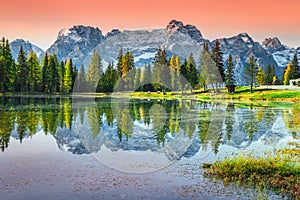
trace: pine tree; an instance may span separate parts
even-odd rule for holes
[[[49,53],[46,53],[43,58],[42,61],[42,91],[44,92],[48,92],[50,91],[49,87],[50,83],[49,82],[50,77],[49,64]]]
[[[24,51],[22,46],[21,45],[20,50],[18,55],[17,74],[16,79],[17,87],[17,91],[23,92],[27,92],[29,87],[28,88],[29,83],[28,76],[29,72],[27,63],[27,59]]]
[[[59,65],[58,71],[59,81],[59,90],[60,92],[64,92],[64,87],[63,89],[64,84],[64,80],[65,68],[64,69],[65,65],[64,61],[61,61]]]
[[[29,91],[31,92],[35,91],[36,92],[41,90],[41,89],[42,71],[40,67],[39,61],[36,53],[31,50],[29,54],[27,63],[29,68]]]
[[[171,87],[172,91],[174,91],[176,86],[176,64],[175,57],[173,54],[170,59],[170,64],[169,64],[171,76]]]
[[[152,74],[151,72],[151,68],[150,64],[147,64],[144,69],[142,74],[141,75],[141,84],[143,87],[143,91],[148,91],[152,90],[151,83],[151,78]]]
[[[88,70],[86,77],[87,85],[89,91],[91,91],[95,92],[99,84],[101,77],[102,79],[103,72],[101,60],[101,58],[97,52],[98,51],[94,50]]]
[[[118,55],[117,60],[117,68],[118,76],[121,77],[122,77],[122,66],[123,52],[122,48],[121,48]]]
[[[266,68],[265,81],[267,85],[271,85],[273,81],[273,77],[274,75],[272,71],[271,65],[268,64]]]
[[[83,63],[82,65],[77,76],[75,80],[76,80],[76,84],[75,82],[76,87],[76,91],[78,92],[82,92],[86,91],[86,84],[85,71]]]
[[[14,60],[13,60],[10,48],[9,41],[7,40],[3,37],[0,43],[0,56],[3,56],[2,71],[0,76],[2,77],[1,83],[0,84],[3,85],[3,91],[5,92],[10,91],[14,91],[14,84],[16,76],[16,68]]]
[[[300,72],[298,60],[297,53],[296,51],[293,57],[293,59],[291,63],[290,79],[296,79],[300,77]]]
[[[187,64],[187,59],[184,59],[184,61],[182,65],[180,67],[180,72],[181,76],[180,77],[180,83],[182,94],[183,92],[184,91],[186,86],[185,83],[186,85],[186,80],[188,79],[188,75]]]
[[[136,91],[140,91],[138,90],[141,85],[141,70],[142,69],[138,68],[135,70],[134,83],[134,90]]]
[[[48,79],[49,87],[51,93],[55,93],[56,92],[59,85],[59,81],[58,68],[57,58],[55,54],[54,54],[50,56],[49,64],[48,65],[49,71],[49,75]]]
[[[181,60],[180,56],[177,56],[175,60],[175,72],[176,70],[175,79],[175,90],[180,90],[181,86],[180,81],[181,74],[180,73],[181,64]]]
[[[221,77],[221,80],[218,81],[218,83],[223,83],[225,80],[224,66],[222,54],[224,53],[221,52],[219,40],[216,40],[215,44],[212,50],[212,57],[217,67]]]
[[[205,91],[207,89],[207,85],[211,85],[215,93],[216,91],[217,93],[217,84],[220,83],[221,79],[222,79],[220,75],[219,70],[216,65],[214,61],[211,56],[210,52],[206,50],[206,48],[205,47],[200,60],[200,74],[199,81],[201,81],[201,84],[204,88]]]
[[[256,75],[256,79],[259,85],[264,85],[265,81],[265,74],[264,70],[260,67],[258,70],[257,74]]]
[[[253,90],[253,86],[256,80],[256,75],[258,70],[258,66],[256,65],[255,64],[255,60],[254,56],[251,56],[249,62],[248,66],[245,69],[245,79],[249,82],[250,86],[250,90],[251,94]]]
[[[226,84],[228,88],[232,85],[236,84],[235,83],[234,74],[234,70],[232,57],[233,56],[229,55],[227,63],[226,77],[225,81],[226,79]]]
[[[118,73],[116,69],[114,69],[114,65],[113,63],[109,63],[109,64],[104,74],[103,89],[101,89],[105,92],[113,92],[114,88],[115,85],[118,77]]]
[[[70,60],[71,59],[67,60],[64,69],[65,67],[64,82],[64,92],[68,93],[71,92],[72,88],[72,68]]]
[[[198,76],[196,67],[196,63],[192,54],[191,53],[187,61],[187,79],[189,82],[191,86],[191,93],[193,89],[197,84],[198,82]]]
[[[283,74],[283,76],[282,80],[284,85],[289,85],[289,81],[291,80],[291,63],[287,63],[289,64],[287,65]]]
[[[5,82],[6,76],[5,61],[4,56],[0,55],[0,92],[5,92]]]
[[[155,56],[153,64],[153,74],[152,79],[154,88],[157,90],[165,90],[165,87],[163,87],[163,83],[165,83],[170,80],[170,72],[168,66],[167,68],[167,64],[166,51],[159,48]]]

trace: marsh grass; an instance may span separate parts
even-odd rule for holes
[[[205,170],[204,175],[222,179],[225,183],[234,182],[244,185],[256,186],[258,190],[271,189],[283,196],[294,199],[300,199],[300,147],[299,143],[293,142],[289,143],[289,147],[281,150],[277,150],[274,155],[270,155],[260,158],[256,158],[253,156],[241,156],[234,158],[227,158],[221,161],[217,161],[212,164],[204,164],[203,167]]]

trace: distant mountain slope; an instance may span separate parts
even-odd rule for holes
[[[65,60],[71,58],[78,68],[81,65],[84,59],[97,45],[103,41],[104,37],[99,29],[94,27],[78,25],[79,26],[74,26],[70,28],[65,28],[59,31],[57,39],[50,47],[47,51],[52,54],[55,52],[59,60]]]
[[[43,55],[44,55],[44,51],[40,48],[38,46],[34,45],[28,41],[26,41],[22,39],[16,39],[10,43],[11,52],[14,59],[14,60],[18,60],[17,59],[19,53],[21,45],[22,47],[25,52],[28,57],[28,55],[31,49],[35,52],[36,52],[39,59],[41,60]]]

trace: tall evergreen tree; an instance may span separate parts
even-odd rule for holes
[[[188,81],[188,74],[187,63],[187,59],[185,58],[183,63],[180,67],[180,75],[181,73],[180,80],[180,85],[182,93],[183,93],[184,89],[185,90],[186,85],[185,85],[187,79]],[[185,79],[186,79],[186,80],[182,80]]]
[[[16,68],[14,60],[13,60],[10,48],[9,41],[7,40],[3,37],[0,43],[0,56],[3,56],[3,61],[2,66],[3,64],[1,75],[0,75],[2,78],[1,83],[3,86],[3,90],[4,92],[9,91],[14,91],[14,84],[16,76]]]
[[[297,53],[296,51],[293,57],[293,61],[292,59],[291,65],[290,78],[292,79],[296,79],[300,77],[300,72],[298,60]]]
[[[87,84],[89,92],[90,91],[91,91],[95,92],[97,88],[101,78],[102,78],[103,72],[101,60],[101,58],[96,50],[94,50],[93,55],[91,59],[90,63],[86,77]]]
[[[170,81],[170,72],[166,55],[166,51],[163,49],[158,49],[158,50],[155,56],[153,64],[153,75],[152,79],[154,87],[156,90],[160,90],[164,92],[166,88],[163,85],[163,83],[168,83],[166,82]]]
[[[191,86],[191,92],[193,88],[197,85],[198,81],[198,76],[196,67],[196,63],[192,54],[191,53],[187,61],[187,78]]]
[[[42,91],[44,92],[48,92],[50,91],[49,86],[50,85],[49,81],[50,77],[49,62],[49,57],[50,57],[49,53],[46,53],[43,58],[42,61]]]
[[[172,91],[174,91],[176,86],[176,64],[175,57],[173,54],[170,59],[170,65],[169,63],[171,78],[171,87]]]
[[[175,72],[176,70],[175,78],[175,90],[180,90],[181,88],[181,83],[180,85],[181,81],[180,80],[181,76],[180,72],[181,68],[180,70],[181,66],[181,60],[180,56],[177,56],[175,60]]]
[[[225,80],[224,66],[222,54],[224,53],[221,52],[219,40],[216,40],[215,44],[212,50],[212,57],[217,67],[219,72],[222,79],[223,80],[219,80],[219,83],[223,83]]]
[[[82,92],[86,91],[86,84],[85,71],[83,63],[82,65],[77,76],[75,80],[76,80],[76,84],[75,82],[76,87],[76,91],[78,92]]]
[[[134,90],[137,91],[138,91],[138,90],[141,85],[141,68],[137,68],[135,71],[134,82]]]
[[[27,92],[29,87],[28,88],[29,83],[28,76],[29,72],[28,68],[26,55],[24,51],[22,46],[21,45],[20,50],[18,55],[17,72],[16,81],[17,87],[17,91],[23,92]]]
[[[245,69],[245,79],[249,82],[250,86],[250,90],[251,94],[253,90],[253,85],[255,84],[256,80],[256,75],[258,70],[258,66],[256,65],[255,64],[255,60],[254,56],[251,56],[249,62],[248,66]]]
[[[152,77],[151,68],[150,64],[147,64],[144,69],[142,74],[141,75],[141,84],[143,87],[143,91],[148,91],[152,90],[151,77]]]
[[[117,68],[118,76],[121,77],[122,77],[122,66],[123,52],[122,48],[121,48],[118,55],[117,60]]]
[[[101,89],[105,92],[113,92],[114,88],[115,85],[118,77],[118,73],[116,69],[114,69],[114,65],[113,63],[109,63],[109,64],[104,74],[103,83],[103,89]]]
[[[274,75],[272,71],[272,68],[270,64],[268,64],[266,68],[265,78],[265,82],[267,85],[271,85],[273,81],[273,77]]]
[[[31,50],[29,54],[27,63],[29,68],[29,91],[31,92],[35,91],[36,92],[41,90],[41,89],[42,71],[40,67],[39,61],[36,53]]]
[[[73,84],[72,77],[72,68],[70,60],[71,59],[67,60],[64,69],[65,67],[64,82],[64,92],[68,93],[71,92],[72,88],[72,82]]]
[[[48,78],[49,88],[51,93],[55,93],[57,91],[59,84],[59,80],[58,67],[57,58],[55,54],[54,54],[50,56],[49,65],[48,63],[49,73],[49,80]]]
[[[234,74],[234,70],[232,57],[233,56],[229,55],[227,63],[226,77],[225,81],[226,79],[226,84],[228,88],[232,85],[236,84],[235,83]]]
[[[217,84],[221,82],[222,79],[218,69],[214,61],[211,56],[210,52],[205,49],[204,48],[200,61],[200,75],[199,79],[202,83],[201,84],[204,88],[205,91],[207,89],[207,85],[211,85],[214,91],[214,92],[218,92],[217,88]]]
[[[64,84],[64,80],[65,68],[64,69],[65,65],[64,61],[61,61],[59,64],[58,70],[59,82],[59,90],[60,92],[64,92],[64,87],[63,89]]]

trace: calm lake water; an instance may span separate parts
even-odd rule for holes
[[[300,124],[300,109],[292,104],[273,107],[263,107],[251,105],[227,103],[210,103],[193,100],[90,99],[78,98],[35,98],[1,97],[0,102],[0,161],[0,197],[7,199],[156,199],[252,199],[262,196],[274,199],[281,197],[268,191],[264,194],[258,194],[254,188],[244,188],[234,185],[224,185],[221,181],[203,177],[201,166],[203,162],[210,162],[230,156],[245,154],[264,156],[265,152],[273,153],[275,149],[284,148],[292,141],[299,142]]]

